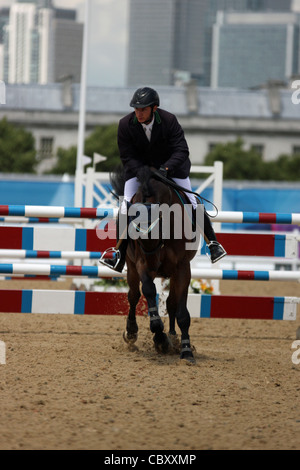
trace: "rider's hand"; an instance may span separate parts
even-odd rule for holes
[[[168,169],[162,166],[159,168],[159,171],[162,175],[163,176],[166,178],[167,178]]]

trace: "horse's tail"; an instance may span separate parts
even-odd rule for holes
[[[124,189],[125,183],[124,170],[123,165],[118,165],[113,172],[110,173],[110,182],[112,186],[113,190],[113,194],[117,197],[125,195],[124,194]]]

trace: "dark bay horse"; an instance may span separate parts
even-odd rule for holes
[[[191,220],[184,217],[185,209],[179,194],[166,184],[160,181],[149,167],[143,167],[138,175],[140,186],[132,201],[133,207],[146,207],[146,214],[150,215],[150,209],[154,207],[176,207],[177,211],[176,215],[170,211],[169,222],[170,226],[167,236],[163,227],[163,218],[161,214],[153,221],[145,220],[147,236],[135,239],[131,238],[132,226],[128,218],[128,245],[126,254],[128,291],[128,300],[130,306],[124,338],[126,342],[133,344],[137,339],[138,327],[136,319],[136,307],[141,296],[140,283],[142,284],[142,292],[147,301],[150,320],[150,330],[154,335],[153,339],[157,350],[166,353],[172,345],[172,340],[177,339],[175,327],[176,320],[181,332],[180,358],[191,363],[195,362],[190,342],[189,332],[190,324],[190,315],[187,308],[187,298],[191,275],[190,263],[197,252],[197,247],[193,249],[186,249],[186,243],[191,241],[190,233],[186,239],[184,223],[189,223],[192,228]],[[169,293],[166,303],[169,320],[169,336],[164,331],[164,325],[159,315],[157,303],[156,287],[153,280],[158,277],[170,279]],[[151,222],[153,228],[156,224],[157,236],[151,238]],[[133,222],[135,228],[142,230],[141,225]],[[180,234],[180,238],[176,238],[176,229]],[[130,215],[130,206],[128,211]]]

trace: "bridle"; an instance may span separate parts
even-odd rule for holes
[[[149,256],[154,254],[164,247],[165,241],[162,233],[162,237],[159,241],[158,245],[153,249],[149,250],[145,249],[141,238],[137,238],[137,243],[145,256]],[[150,234],[153,229],[161,222],[162,218],[162,214],[160,212],[158,216],[147,229],[143,229],[133,222],[132,223],[136,230],[140,232],[144,235],[146,235]],[[167,185],[169,196],[169,204],[167,205],[171,206],[172,200],[172,192],[171,188]],[[151,203],[145,202],[147,203],[137,203],[139,204],[143,204],[141,205],[146,206],[148,211],[151,209],[152,203]],[[153,203],[156,204],[160,204],[158,203]]]

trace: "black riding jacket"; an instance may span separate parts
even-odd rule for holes
[[[189,157],[189,149],[182,129],[175,115],[159,108],[155,113],[155,116],[150,143],[147,137],[142,126],[138,121],[134,112],[127,115],[120,120],[118,130],[118,143],[121,160],[124,166],[125,180],[135,177],[139,168],[145,165],[152,166],[158,169],[162,165],[168,169],[168,174],[172,177],[185,178],[189,175],[191,164]]]

